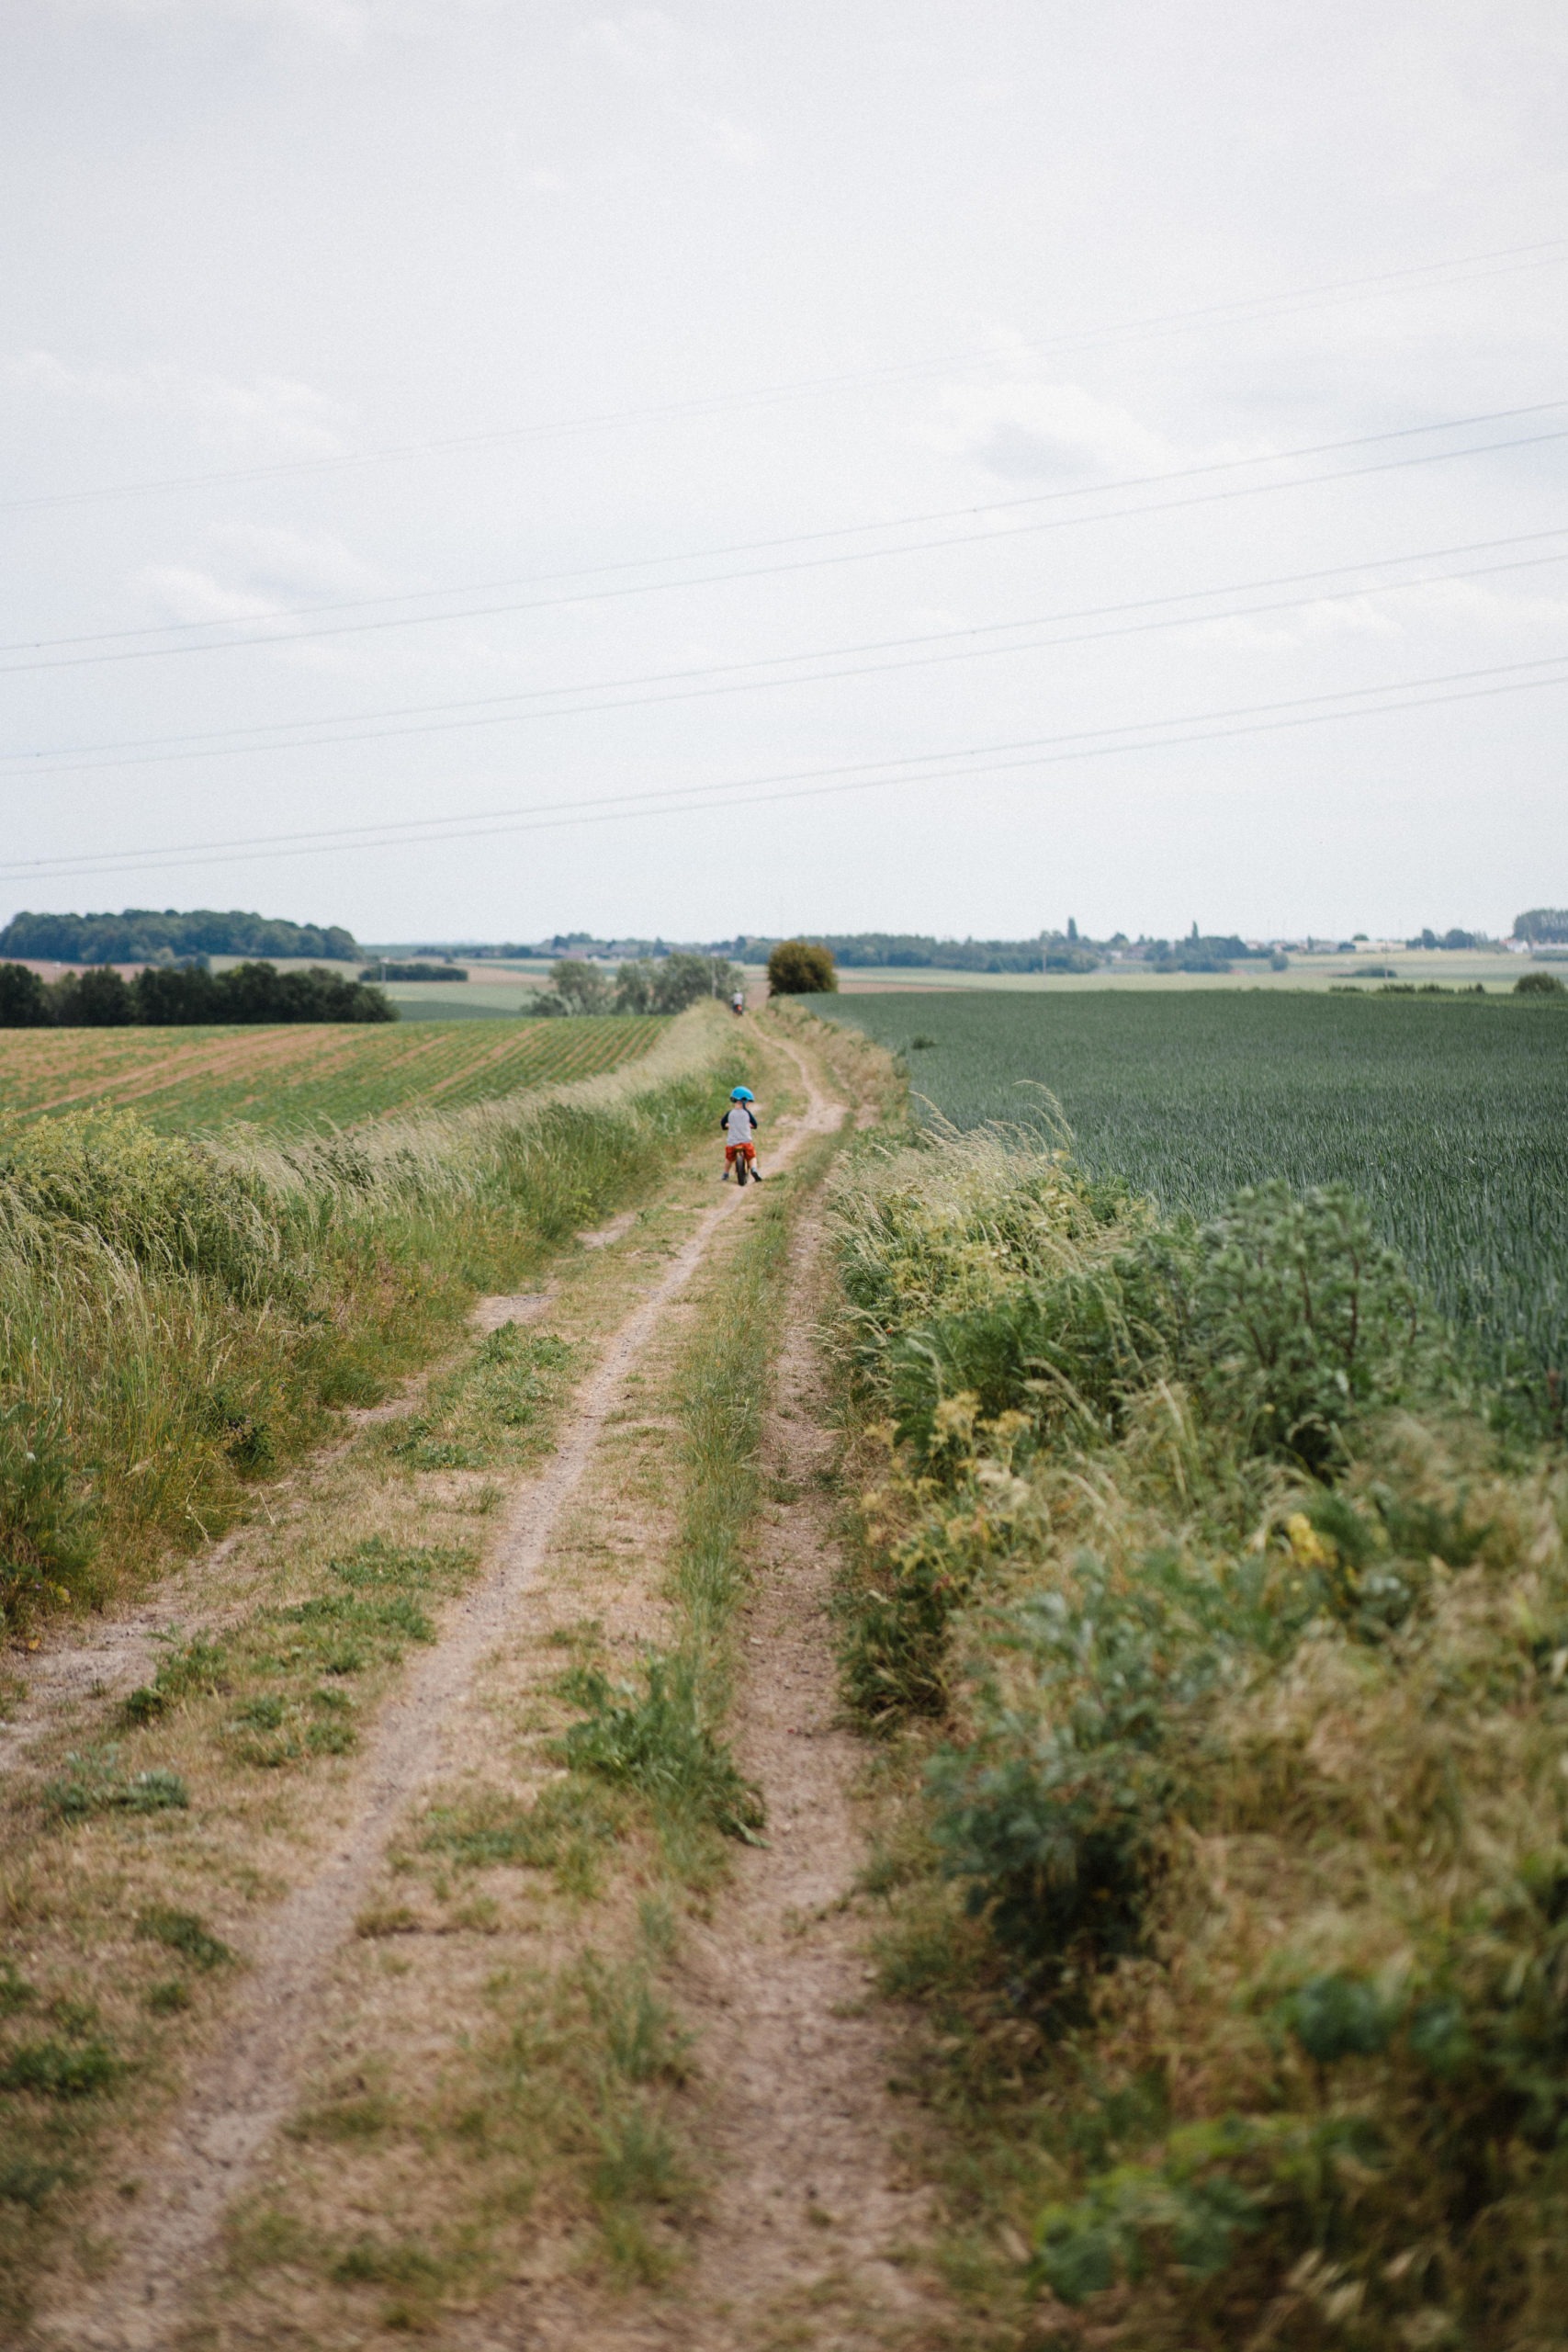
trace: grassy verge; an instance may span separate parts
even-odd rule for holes
[[[568,1235],[646,1183],[712,1114],[723,1031],[705,1012],[686,1019],[632,1070],[557,1091],[284,1146],[237,1136],[208,1140],[160,1137],[132,1113],[98,1112],[32,1124],[0,1136],[0,1635],[27,1635],[50,1609],[105,1600],[171,1553],[213,1535],[244,1509],[246,1488],[319,1435],[332,1407],[375,1402],[393,1377],[428,1358],[479,1290],[513,1288]]]
[[[839,1195],[843,1355],[853,1363],[865,1497],[842,1615],[846,1691],[876,1741],[884,1839],[865,1885],[882,1906],[882,1984],[918,2021],[908,2083],[941,2120],[950,2271],[997,2343],[1173,2352],[1249,2344],[1301,2352],[1444,2344],[1502,2352],[1557,2340],[1568,2186],[1568,1474],[1561,1452],[1507,1448],[1478,1416],[1437,1321],[1347,1193],[1244,1193],[1210,1227],[1164,1222],[1146,1203],[1007,1134],[981,1131],[860,1165]]]

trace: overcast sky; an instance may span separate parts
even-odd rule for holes
[[[1292,933],[1506,924],[1522,906],[1567,903],[1568,334],[1568,20],[1558,0],[787,0],[600,10],[550,0],[0,0],[0,442],[4,828],[0,909],[243,904],[392,940],[876,928],[1015,936],[1050,926]]]

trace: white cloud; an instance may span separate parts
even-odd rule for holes
[[[161,618],[184,623],[270,618],[299,605],[372,597],[396,589],[389,576],[355,555],[340,538],[328,535],[309,535],[277,527],[235,526],[214,534],[206,562],[146,567],[132,583]]]
[[[118,411],[193,421],[209,441],[237,453],[307,457],[334,455],[342,448],[341,428],[347,417],[338,405],[309,386],[286,378],[265,375],[247,384],[210,374],[189,371],[169,362],[146,361],[130,368],[76,368],[48,350],[32,350],[0,363],[0,378],[18,387]]]
[[[368,0],[52,0],[58,12],[75,17],[112,17],[125,22],[153,24],[175,19],[181,23],[252,24],[308,36],[342,48],[355,49],[362,45],[371,25]]]
[[[583,45],[627,79],[652,92],[662,111],[680,124],[717,162],[752,168],[766,159],[766,142],[754,129],[708,103],[699,88],[716,77],[725,63],[724,52],[713,43],[694,39],[659,8],[637,8],[618,17],[596,18],[582,33]]]
[[[925,437],[946,454],[966,456],[1008,480],[1156,470],[1170,466],[1174,454],[1168,441],[1128,413],[1075,384],[1013,381],[951,388],[940,396],[938,418]]]

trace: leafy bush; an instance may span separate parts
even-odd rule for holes
[[[1247,1442],[1321,1466],[1341,1451],[1344,1427],[1360,1410],[1405,1399],[1423,1366],[1421,1320],[1416,1292],[1395,1254],[1377,1241],[1367,1209],[1345,1186],[1316,1188],[1299,1199],[1280,1182],[1242,1191],[1223,1216],[1203,1231],[1194,1298],[1197,1374],[1210,1408],[1242,1430]]]
[[[728,997],[743,981],[743,972],[727,958],[676,950],[660,959],[644,958],[625,962],[617,969],[615,1001],[616,1012],[638,1014],[677,1014],[705,997]]]
[[[963,1882],[967,1910],[987,1919],[996,1940],[1023,1969],[1034,1997],[1076,1996],[1097,1970],[1141,1947],[1167,1817],[1176,1795],[1190,1780],[1204,1715],[1235,1645],[1231,1609],[1214,1580],[1164,1553],[1122,1581],[1089,1555],[1078,1555],[1070,1583],[1013,1606],[993,1636],[1006,1681],[981,1693],[974,1738],[939,1752],[929,1769],[932,1837],[947,1874]]]
[[[1514,994],[1554,997],[1568,994],[1562,978],[1553,973],[1538,970],[1523,974],[1514,984]]]
[[[767,969],[770,992],[776,995],[810,994],[838,991],[838,977],[834,958],[828,948],[807,941],[796,939],[781,942],[771,951]]]

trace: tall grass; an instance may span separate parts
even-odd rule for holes
[[[100,1599],[169,1547],[211,1535],[238,1507],[245,1481],[309,1441],[332,1406],[375,1399],[389,1377],[424,1356],[477,1289],[513,1284],[553,1245],[642,1182],[710,1115],[722,1029],[705,1007],[672,1028],[635,1069],[555,1090],[348,1132],[280,1142],[242,1131],[204,1140],[159,1136],[131,1112],[89,1111],[0,1133],[0,1624],[16,1631],[53,1605]]]
[[[843,1607],[848,1695],[904,1758],[907,1810],[872,1883],[891,1892],[884,1983],[932,2015],[923,2087],[946,2120],[954,2263],[1030,2346],[1112,2341],[1134,2352],[1447,2345],[1509,2352],[1559,2341],[1568,2160],[1568,1470],[1560,1451],[1508,1453],[1476,1418],[1441,1329],[1349,1194],[1244,1191],[1208,1227],[1179,1222],[1015,1136],[977,1133],[863,1164],[839,1199],[843,1329],[877,1470]]]

